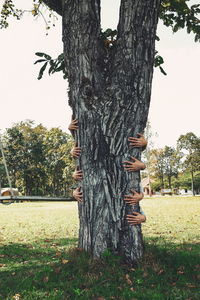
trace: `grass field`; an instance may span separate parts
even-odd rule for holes
[[[93,260],[84,252],[74,248],[77,242],[78,226],[77,203],[73,202],[65,203],[18,203],[7,206],[0,204],[0,300],[35,300],[39,299],[60,300],[88,299],[101,300],[115,299],[122,300],[195,300],[200,299],[199,289],[200,273],[200,197],[162,197],[142,200],[142,207],[147,216],[147,221],[143,226],[143,231],[146,250],[144,260],[140,266],[135,269],[122,263],[119,257],[114,256],[109,253],[105,253],[103,260]]]

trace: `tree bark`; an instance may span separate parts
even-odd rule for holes
[[[79,204],[80,229],[79,236],[79,247],[83,248],[94,256],[99,258],[107,247],[108,248],[124,257],[128,263],[137,263],[143,256],[143,246],[141,226],[129,226],[125,219],[126,214],[141,210],[139,205],[135,206],[126,205],[123,200],[124,195],[132,188],[139,190],[140,172],[129,173],[123,170],[122,162],[134,156],[140,159],[141,149],[131,149],[128,144],[128,137],[143,131],[146,124],[149,108],[153,70],[155,38],[160,0],[122,0],[121,4],[117,38],[112,47],[107,47],[101,37],[100,14],[100,0],[65,0],[63,8],[63,37],[65,62],[69,77],[69,103],[72,107],[73,117],[79,119],[79,129],[76,134],[75,138],[82,150],[78,165],[84,173],[82,185],[84,198],[83,204]]]

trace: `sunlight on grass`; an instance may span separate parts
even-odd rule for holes
[[[0,205],[0,224],[1,228],[0,235],[0,244],[13,243],[29,243],[41,239],[73,238],[78,236],[78,225],[79,227],[77,204],[76,202],[58,203],[59,202],[49,203],[27,203],[16,203],[8,206]],[[176,243],[189,242],[194,242],[199,240],[200,232],[200,197],[171,197],[147,198],[142,200],[141,205],[147,217],[147,221],[143,226],[143,233],[145,237],[161,237],[168,241]]]
[[[119,257],[111,254],[103,256],[101,260],[93,259],[86,253],[79,248],[73,248],[77,245],[78,229],[78,211],[76,202],[60,203],[18,203],[6,206],[0,204],[0,300],[89,300],[134,300],[199,300],[198,289],[198,284],[200,277],[199,252],[199,244],[200,222],[199,218],[200,206],[200,197],[156,197],[143,199],[141,205],[147,216],[147,221],[143,226],[143,231],[146,244],[146,251],[142,263],[136,268],[124,264]]]
[[[16,203],[8,206],[0,205],[0,224],[1,228],[0,235],[0,244],[13,243],[27,243],[35,241],[39,239],[51,239],[64,238],[71,237],[69,238],[77,237],[78,233],[78,222],[77,203],[73,202],[65,203],[60,203],[56,202],[52,203],[30,203]]]
[[[194,242],[199,241],[200,233],[200,197],[175,197],[147,198],[142,201],[141,205],[147,217],[147,222],[143,226],[143,233],[145,237],[161,237],[168,241],[176,243],[189,242]]]

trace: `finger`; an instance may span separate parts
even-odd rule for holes
[[[80,155],[81,151],[74,151],[73,153],[76,155]]]
[[[128,218],[135,218],[135,216],[133,214],[129,215],[129,214],[125,216]]]
[[[139,222],[136,220],[127,220],[128,223],[133,224],[137,224]]]
[[[134,189],[131,189],[130,192],[134,194],[138,192]]]
[[[143,137],[145,136],[141,133],[137,133],[137,136],[142,137]]]
[[[126,200],[124,201],[128,204],[136,204],[135,201],[131,200]]]
[[[138,141],[138,138],[134,137],[130,137],[129,136],[128,141],[134,141],[132,142],[137,141]]]
[[[133,169],[129,168],[125,168],[125,171],[129,172],[136,171]]]
[[[133,212],[133,216],[138,216],[140,214],[137,212]]]
[[[136,142],[132,141],[130,144],[130,146],[136,146],[140,144],[142,142],[138,141],[134,141]]]
[[[129,170],[136,170],[137,169],[136,166],[127,166],[126,169]]]
[[[132,162],[130,161],[124,161],[121,163],[125,164],[124,163],[132,164]]]
[[[138,159],[132,156],[131,155],[131,159],[135,161],[135,162],[139,160]]]
[[[133,201],[126,201],[126,204],[130,205],[134,205],[137,204]]]
[[[71,129],[73,130],[77,130],[79,127],[75,125],[71,125]]]

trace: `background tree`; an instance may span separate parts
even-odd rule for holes
[[[147,146],[146,147],[142,153],[142,158],[146,165],[146,168],[144,172],[143,173],[145,177],[147,174],[148,179],[149,191],[149,195],[152,196],[152,190],[151,177],[153,177],[153,174],[151,174],[152,166],[153,168],[152,161],[152,156],[151,158],[153,148],[154,146],[153,138],[157,136],[157,133],[152,132],[150,121],[148,121],[146,125],[145,132],[144,134],[146,139],[148,142]]]
[[[188,133],[180,136],[177,142],[177,145],[179,149],[185,151],[186,154],[185,157],[183,164],[185,170],[190,172],[191,176],[191,187],[193,194],[194,195],[195,195],[194,188],[194,172],[200,170],[200,140],[194,133],[190,132]]]
[[[45,188],[47,188],[46,193],[56,196],[60,195],[62,190],[65,195],[69,195],[70,186],[72,186],[73,182],[71,175],[73,171],[74,167],[74,162],[70,154],[70,151],[72,147],[73,142],[70,136],[65,133],[60,129],[56,128],[52,128],[51,130],[47,131],[44,138],[45,152],[45,161],[46,159],[45,167],[45,171],[48,177],[48,183]]]
[[[31,195],[71,196],[71,187],[73,183],[71,176],[71,174],[74,168],[74,162],[70,154],[70,151],[73,143],[71,137],[57,128],[53,128],[48,131],[42,124],[35,126],[33,121],[27,121],[15,124],[12,128],[8,128],[4,136],[4,150],[8,168],[10,174],[13,187],[17,187],[22,194]],[[4,167],[1,161],[0,170],[2,181],[2,186],[9,186],[5,174]]]
[[[125,214],[133,212],[133,207],[125,206],[123,196],[132,188],[139,188],[140,176],[139,172],[129,174],[122,169],[122,162],[134,156],[140,159],[140,149],[130,149],[127,140],[128,136],[135,136],[145,128],[149,107],[155,50],[156,29],[160,6],[160,1],[156,0],[143,1],[121,0],[119,21],[116,39],[113,43],[109,43],[102,37],[100,19],[100,0],[62,1],[45,0],[44,2],[63,17],[63,36],[65,65],[69,83],[69,102],[72,108],[73,116],[79,119],[79,130],[76,136],[76,140],[83,149],[79,164],[84,174],[83,185],[84,201],[83,205],[79,205],[80,227],[79,246],[89,251],[95,256],[100,256],[106,248],[110,248],[115,252],[122,254],[130,262],[137,262],[142,256],[143,250],[140,226],[128,226],[125,220]],[[181,27],[187,26],[188,30],[194,32],[197,40],[199,36],[199,29],[195,15],[199,12],[198,5],[189,8],[185,1],[161,1],[160,16],[167,26],[171,26],[175,32]],[[5,9],[4,16],[10,15],[10,6]],[[162,58],[157,57],[157,65],[162,64]],[[34,14],[38,14],[38,7],[34,6]],[[135,206],[134,210],[139,211],[139,206]],[[39,5],[42,1],[33,1]],[[43,69],[48,65],[45,61]]]
[[[152,149],[150,155],[151,159],[149,164],[151,172],[155,177],[159,179],[160,183],[159,187],[162,188],[163,188],[165,187],[164,182],[164,153],[163,149]]]

